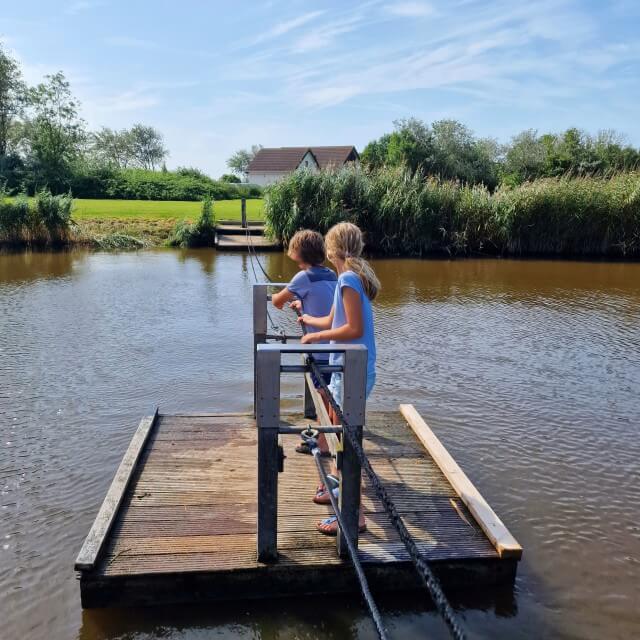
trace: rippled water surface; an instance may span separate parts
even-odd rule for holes
[[[468,629],[478,638],[640,638],[640,265],[560,262],[379,260],[374,263],[384,288],[376,307],[379,373],[370,408],[392,409],[400,402],[413,402],[526,549],[514,589],[458,594],[453,599]],[[372,638],[374,629],[357,598],[324,600],[318,608],[306,601],[82,612],[72,564],[140,417],[157,403],[164,412],[251,409],[250,266],[245,255],[159,251],[123,254],[0,254],[0,637],[5,638],[251,638]],[[393,638],[447,636],[425,597],[383,597],[382,609]],[[273,277],[290,278],[295,269],[280,253],[262,258]],[[295,385],[285,387],[292,403],[297,402]]]

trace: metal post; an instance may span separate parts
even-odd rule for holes
[[[258,431],[258,484],[257,489],[258,503],[257,526],[257,557],[260,562],[276,561],[278,556],[277,547],[277,511],[278,489],[278,433],[280,421],[280,368],[281,356],[278,350],[262,350],[258,345],[256,358],[257,396],[256,414]]]
[[[315,420],[317,417],[312,395],[307,382],[307,377],[303,375],[304,395],[304,417],[308,419]],[[304,364],[306,359],[303,355],[302,359]]]
[[[257,405],[257,365],[256,363],[257,345],[266,343],[267,329],[267,284],[253,284],[253,347],[254,369],[254,400],[253,407],[254,417],[256,417]]]
[[[246,201],[246,198],[242,196],[241,201],[241,214],[242,228],[245,229],[247,228]]]
[[[365,420],[366,398],[367,349],[359,350],[346,350],[344,354],[343,395],[342,408],[345,420],[350,426],[351,433],[355,435],[357,441],[362,445],[362,433]],[[349,439],[344,433],[342,437],[343,445],[340,494],[340,510],[343,516],[348,535],[352,538],[357,548],[358,540],[358,526],[361,497],[361,464]],[[337,541],[338,554],[342,557],[348,557],[348,548],[340,530],[338,530]]]

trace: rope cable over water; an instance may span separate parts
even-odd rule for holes
[[[328,402],[343,427],[343,431],[354,451],[378,498],[381,502],[389,518],[405,547],[417,571],[430,594],[435,606],[445,622],[452,637],[456,640],[465,640],[465,634],[457,619],[454,611],[442,589],[439,581],[422,555],[415,541],[407,529],[397,508],[370,463],[360,443],[352,431],[353,427],[345,420],[342,410],[325,381],[316,361],[312,354],[307,354],[307,363],[325,394]],[[346,531],[338,506],[331,490],[319,456],[319,450],[316,443],[315,448],[310,447],[324,485],[328,488],[329,497],[356,571],[364,599],[370,611],[380,638],[386,640],[386,635],[378,608],[369,589],[367,580],[359,560],[357,550],[353,541]],[[273,281],[261,265],[250,238],[247,228],[247,233],[250,258],[253,263],[252,249],[256,260],[268,283]],[[300,323],[303,336],[308,332],[304,323]],[[294,309],[299,319],[302,315],[299,309]]]
[[[376,629],[381,640],[387,640],[388,636],[384,627],[382,617],[369,588],[368,581],[360,562],[357,549],[351,536],[346,533],[347,529],[332,489],[330,489],[330,483],[321,461],[319,448],[315,438],[305,439],[309,446],[318,470],[321,479],[324,485],[327,489],[331,504],[339,526],[343,534],[344,539],[361,588],[362,594],[373,619]]]

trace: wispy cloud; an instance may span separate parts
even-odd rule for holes
[[[102,6],[104,3],[100,0],[77,0],[66,6],[64,12],[68,15],[74,15]]]
[[[328,23],[308,31],[295,40],[291,47],[294,52],[300,53],[322,49],[326,48],[332,45],[337,37],[353,31],[359,26],[360,17],[353,17],[344,20]]]
[[[105,44],[115,47],[151,50],[159,47],[159,45],[153,41],[126,36],[109,36],[104,39]]]
[[[443,15],[425,3],[401,2],[381,6],[382,13],[409,16],[433,14],[425,34],[408,35],[405,43],[393,45],[363,36],[375,19],[358,12],[316,25],[290,39],[290,43],[265,57],[263,73],[269,77],[281,77],[282,100],[290,99],[293,94],[306,107],[332,107],[361,96],[397,94],[420,90],[446,89],[469,92],[489,100],[530,107],[534,103],[542,106],[547,97],[571,96],[589,88],[596,89],[600,80],[594,76],[625,58],[638,61],[640,56],[634,47],[603,50],[596,42],[597,24],[591,17],[579,12],[570,0],[548,1],[533,4],[525,0],[518,2],[504,0],[490,8],[482,3],[466,3],[467,20],[461,24],[455,15]],[[333,55],[297,58],[297,54],[330,47]],[[340,38],[344,33],[355,31],[356,44]],[[261,72],[258,64],[253,71],[258,76]]]
[[[423,2],[406,1],[408,2],[396,2],[385,5],[385,9],[390,13],[397,16],[406,17],[422,17],[433,14],[435,11],[434,7],[429,3]]]
[[[276,39],[302,27],[307,24],[323,15],[326,11],[322,10],[317,10],[302,14],[293,18],[283,21],[278,22],[269,29],[251,41],[252,45],[260,44],[269,40]]]

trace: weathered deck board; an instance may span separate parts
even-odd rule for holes
[[[355,588],[349,563],[337,558],[335,539],[315,533],[315,522],[330,513],[330,507],[311,502],[318,480],[312,458],[295,453],[296,436],[283,436],[286,456],[284,473],[279,474],[278,507],[278,563],[266,565],[256,560],[257,464],[257,433],[254,420],[247,416],[164,416],[159,416],[139,459],[95,569],[81,572],[83,606],[99,606],[151,601],[184,601],[232,597],[254,597],[301,592],[322,592],[329,576],[339,591]],[[479,525],[399,413],[368,413],[363,446],[425,557],[446,577],[446,570],[464,582],[469,571],[480,581],[511,580],[515,572],[515,561],[502,559]],[[410,586],[416,580],[406,552],[371,488],[364,482],[362,502],[369,528],[359,539],[360,556],[377,583],[390,588]],[[286,418],[291,423],[304,424],[300,415]]]

